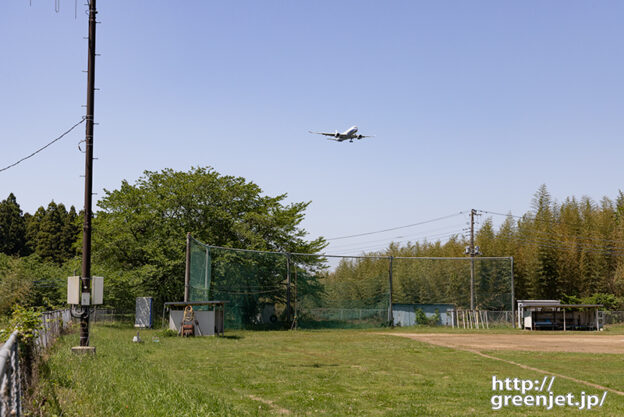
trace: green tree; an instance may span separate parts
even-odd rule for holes
[[[183,291],[186,233],[190,232],[198,239],[211,245],[260,250],[317,253],[326,245],[322,238],[311,241],[305,239],[306,231],[299,227],[309,202],[283,204],[287,194],[272,197],[264,195],[260,187],[240,177],[224,176],[208,167],[182,172],[168,169],[158,172],[147,171],[133,185],[124,180],[120,188],[112,191],[105,190],[105,196],[97,203],[101,209],[94,219],[93,245],[95,258],[100,265],[121,271],[131,277],[133,287],[127,288],[131,295],[154,296],[157,303],[182,299]]]
[[[24,255],[26,251],[26,225],[24,217],[19,205],[13,193],[10,193],[7,199],[0,202],[0,252],[9,255]]]
[[[79,239],[79,217],[73,205],[68,212],[63,203],[58,204],[53,201],[51,201],[45,210],[42,206],[36,211],[34,215],[28,217],[26,225],[26,234],[28,242],[28,247],[45,261],[51,261],[59,265],[76,256],[76,244]]]

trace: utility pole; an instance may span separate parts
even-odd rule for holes
[[[96,0],[89,0],[89,7],[88,63],[86,117],[86,133],[85,142],[86,146],[85,157],[85,192],[84,215],[82,261],[81,288],[83,294],[91,294],[91,234],[92,212],[93,160],[93,140],[94,118],[95,65],[96,29]],[[89,346],[89,319],[90,303],[86,303],[80,322],[80,346]]]
[[[466,253],[471,257],[470,274],[470,309],[474,311],[475,305],[474,280],[475,270],[475,266],[474,257],[479,254],[479,248],[475,247],[474,230],[474,219],[475,215],[478,215],[476,209],[471,209],[470,216],[470,246],[466,249]]]
[[[471,271],[470,278],[470,309],[474,311],[474,218],[475,210],[471,208],[470,218],[471,216],[470,233],[471,233],[470,240],[470,248],[471,266],[470,273]]]

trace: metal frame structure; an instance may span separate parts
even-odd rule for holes
[[[261,254],[280,254],[287,257],[287,306],[291,306],[291,295],[290,264],[292,256],[311,256],[321,258],[338,258],[361,259],[385,259],[389,261],[389,270],[388,274],[389,286],[388,313],[387,322],[390,326],[393,322],[392,302],[393,276],[392,272],[393,260],[409,259],[422,260],[442,260],[471,262],[471,289],[470,294],[471,302],[471,306],[474,305],[474,281],[473,271],[475,258],[473,256],[469,257],[406,257],[386,255],[362,255],[356,256],[323,254],[317,254],[290,252],[277,252],[258,250],[231,248],[205,244],[192,237],[191,233],[187,233],[186,240],[186,256],[185,279],[184,287],[185,289],[184,298],[185,302],[189,300],[190,278],[190,245],[191,239],[209,249],[213,248],[218,249]],[[512,317],[516,316],[514,272],[514,259],[511,255],[504,257],[479,257],[478,260],[506,260],[510,261],[510,289]],[[512,320],[512,326],[515,327],[515,320]],[[293,315],[297,316],[296,309]],[[290,319],[290,309],[288,309],[289,317]]]

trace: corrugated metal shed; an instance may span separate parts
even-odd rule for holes
[[[440,317],[438,324],[450,326],[451,324],[451,318],[447,311],[455,308],[453,304],[392,304],[393,316],[393,322],[395,326],[411,326],[416,325],[416,311],[420,309],[423,311],[428,318],[433,317],[437,311]]]

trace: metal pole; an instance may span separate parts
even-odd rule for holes
[[[184,302],[189,302],[190,294],[190,257],[191,253],[190,249],[191,233],[188,231],[186,241],[186,256],[185,277],[184,298]]]
[[[512,322],[512,327],[515,328],[515,314],[516,310],[515,305],[515,288],[514,279],[514,258],[510,256],[511,268],[511,300]]]
[[[83,293],[91,293],[91,234],[92,212],[93,158],[94,103],[95,79],[96,17],[97,12],[96,7],[96,0],[90,0],[89,5],[89,25],[88,48],[88,76],[86,112],[86,130],[85,143],[86,147],[85,156],[85,181],[83,239],[81,287]],[[86,305],[86,310],[82,315],[80,321],[80,346],[89,346],[89,307]]]
[[[389,295],[388,318],[388,323],[389,327],[394,325],[393,320],[393,302],[392,298],[393,288],[393,256],[390,256],[389,261],[390,259],[389,266]]]
[[[205,254],[204,285],[205,293],[204,298],[205,300],[209,300],[209,289],[210,267],[210,261],[209,248],[205,247]]]
[[[298,305],[297,302],[298,282],[297,265],[295,262],[295,268],[294,273],[295,277],[294,296],[294,319],[291,328],[297,329],[297,318],[298,320],[297,309]]]
[[[287,277],[287,298],[286,302],[287,314],[287,323],[291,324],[291,288],[290,267],[290,254],[286,254]]]

